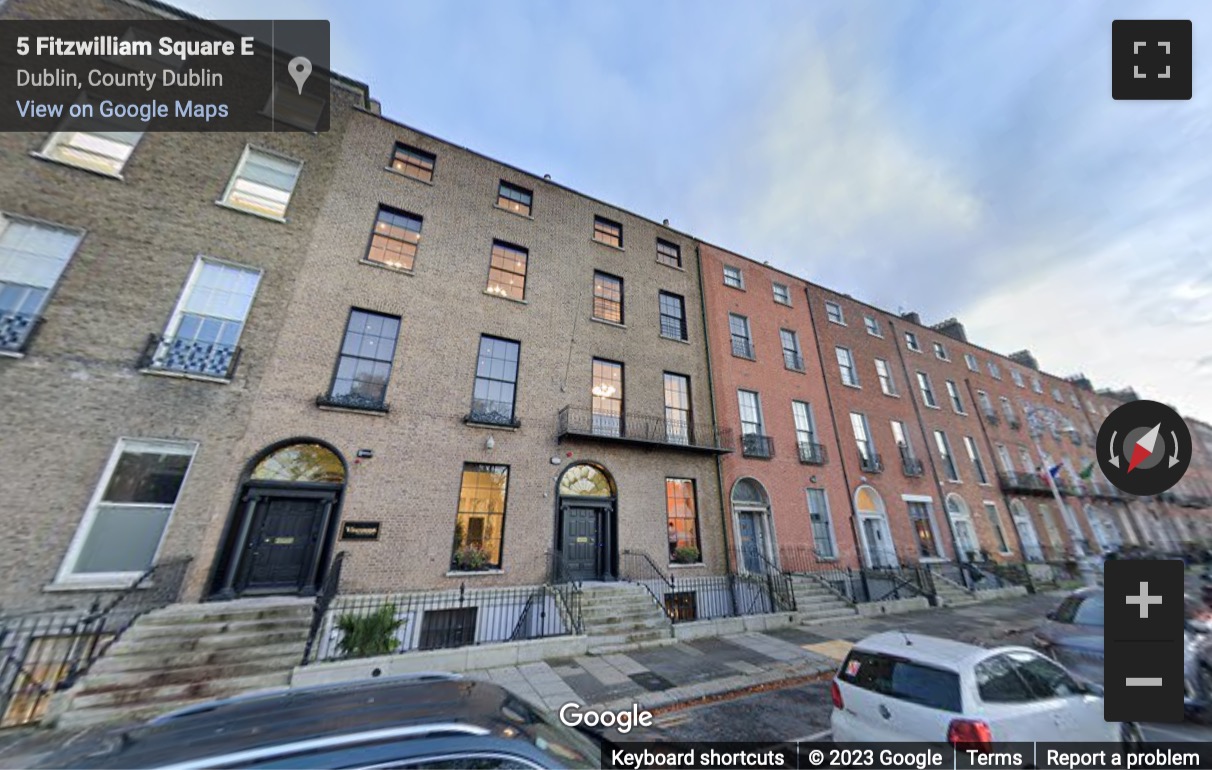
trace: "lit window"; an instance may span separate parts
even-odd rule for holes
[[[486,293],[515,300],[523,300],[525,296],[525,286],[527,273],[528,251],[524,248],[499,241],[493,241],[489,275]]]
[[[592,419],[593,433],[597,435],[617,437],[623,435],[623,364],[596,358],[592,362]]]
[[[594,272],[594,293],[593,318],[617,324],[623,324],[623,280],[619,277],[600,272]]]
[[[436,160],[436,155],[402,143],[396,143],[391,164],[391,168],[407,176],[427,182],[432,181]]]
[[[302,166],[301,162],[293,160],[246,146],[235,171],[221,200],[225,204],[252,213],[276,219],[284,217]]]
[[[381,205],[377,215],[366,257],[367,261],[404,270],[412,270],[418,248],[422,225],[422,217]]]
[[[497,206],[524,216],[531,216],[533,193],[529,190],[503,181],[499,182]]]
[[[321,404],[374,411],[386,411],[385,395],[401,323],[398,317],[355,309],[351,312],[329,395],[321,398]]]
[[[701,553],[699,545],[698,524],[696,505],[695,484],[692,479],[666,479],[667,518],[668,524],[669,558],[671,562],[688,563],[696,563],[701,561]]]
[[[509,466],[466,463],[463,467],[451,562],[451,569],[471,571],[500,568],[509,474]]]
[[[479,349],[469,422],[513,426],[517,424],[515,416],[516,390],[519,361],[520,342],[482,335]]]
[[[619,248],[623,248],[623,240],[622,225],[618,223],[600,216],[595,216],[594,221],[593,240],[601,243]]]

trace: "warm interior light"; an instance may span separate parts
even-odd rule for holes
[[[591,391],[593,395],[604,398],[609,398],[615,394],[616,390],[613,386],[604,383],[596,386]]]

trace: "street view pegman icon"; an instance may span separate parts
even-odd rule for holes
[[[1119,489],[1130,494],[1144,496],[1160,494],[1174,486],[1183,477],[1191,458],[1191,436],[1186,424],[1174,410],[1158,402],[1138,400],[1123,405],[1111,413],[1100,427],[1097,450],[1098,461],[1107,479]]]

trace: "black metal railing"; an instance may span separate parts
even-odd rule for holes
[[[2,312],[0,316],[0,351],[12,353],[24,353],[43,320],[39,315],[17,312]]]
[[[742,455],[748,458],[769,459],[774,456],[774,445],[772,437],[760,434],[752,433],[742,434]]]
[[[682,577],[664,573],[652,558],[643,552],[628,550],[620,554],[620,579],[642,585],[673,623],[780,612],[789,607],[794,608],[794,595],[790,578],[774,569],[773,574],[759,573]]]
[[[546,583],[550,590],[554,591],[565,614],[565,621],[571,633],[584,634],[582,607],[583,594],[580,581],[572,579],[568,572],[562,552],[557,549],[549,550]]]
[[[924,466],[921,460],[905,449],[901,449],[900,454],[903,472],[906,477],[919,477],[924,475]]]
[[[330,393],[318,395],[315,400],[316,406],[384,413],[390,413],[390,405],[380,398],[351,393],[340,395]]]
[[[784,358],[785,368],[799,372],[805,371],[805,367],[804,360],[801,354],[792,351],[784,350],[783,354]]]
[[[1004,491],[1011,492],[1020,492],[1042,494],[1051,494],[1050,486],[1038,475],[1032,473],[1000,472],[998,476],[999,484]]]
[[[188,374],[230,380],[233,376],[241,355],[241,347],[222,343],[150,334],[139,362],[140,369]]]
[[[752,360],[755,358],[753,346],[750,340],[734,336],[731,341],[732,355],[745,358]]]
[[[346,551],[339,551],[333,559],[313,605],[313,615],[303,656],[302,664],[306,665],[309,660],[319,632],[333,600],[338,593],[343,565],[346,555]]]
[[[779,548],[780,562],[785,575],[810,577],[828,588],[841,598],[853,604],[912,598],[922,596],[933,602],[935,590],[927,571],[920,564],[902,562],[894,551],[870,553],[874,566],[857,568],[840,565],[835,557],[822,553],[813,545],[784,545]]]
[[[178,598],[191,557],[167,559],[149,568],[127,588],[105,598],[96,597],[86,609],[68,607],[19,613],[0,613],[0,727],[35,724],[43,719],[53,693],[72,687],[140,615],[174,603]]]
[[[732,452],[732,433],[729,429],[716,427],[710,423],[697,423],[629,413],[618,415],[595,414],[591,409],[566,406],[557,413],[557,439],[572,437],[602,439],[632,443],[684,448],[688,450],[721,453]]]
[[[564,594],[549,585],[494,588],[469,588],[462,582],[457,589],[413,594],[369,595],[337,595],[327,609],[305,663],[339,660],[560,636],[576,633],[576,626],[569,621],[563,606]],[[374,645],[345,641],[364,637],[350,633],[367,618],[381,614],[386,618],[376,620],[376,625],[389,624]]]
[[[638,584],[645,588],[654,600],[670,618],[674,619],[666,600],[667,595],[676,592],[673,575],[666,575],[651,557],[647,553],[626,549],[620,554],[619,567],[619,579]]]
[[[464,418],[464,423],[474,425],[488,425],[501,427],[516,428],[520,427],[520,422],[512,412],[512,405],[507,405],[510,409],[493,408],[490,404],[473,404],[471,411]]]
[[[991,425],[997,425],[1000,421],[999,415],[994,410],[984,410],[984,416],[987,423]]]
[[[881,457],[875,452],[869,451],[867,453],[859,452],[860,462],[860,467],[864,472],[873,473],[878,473],[882,472],[884,467]]]
[[[757,555],[762,568],[761,575],[767,580],[767,586],[774,612],[795,612],[796,604],[792,581],[787,574],[764,554],[758,551]]]
[[[817,465],[823,465],[826,461],[826,454],[825,447],[821,444],[813,442],[798,442],[798,449],[800,462],[804,464]]]

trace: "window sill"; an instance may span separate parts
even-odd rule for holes
[[[590,320],[593,322],[612,327],[626,330],[628,327],[623,323],[614,322],[591,316]]]
[[[898,393],[892,393],[884,391],[883,394],[885,396],[895,398],[901,398],[901,395]]]
[[[283,217],[279,217],[259,212],[234,205],[222,200],[216,200],[214,205],[230,210],[262,219],[282,224],[287,224],[288,220]]]
[[[8,351],[0,350],[0,357],[4,358],[21,359],[25,358],[26,354],[23,352],[12,351]]]
[[[515,425],[503,425],[495,423],[483,422],[476,421],[465,417],[462,422],[469,427],[503,431],[508,432],[516,432],[521,429],[520,422]]]
[[[909,347],[907,345],[907,350],[914,353],[918,354],[922,354],[924,352],[920,349]]]
[[[533,215],[523,214],[514,210],[498,205],[500,204],[494,204],[494,208],[496,209],[513,215],[530,221],[534,221]]]
[[[431,180],[423,180],[398,170],[388,165],[384,170],[394,175],[401,177],[429,186],[434,186],[434,182]]]
[[[731,289],[743,292],[747,291],[744,286],[734,286],[725,282],[724,286]]]
[[[945,483],[952,484],[961,485],[964,483],[960,480],[945,479],[943,480]]]
[[[841,384],[846,387],[858,390],[862,390],[862,385],[855,383],[851,383],[843,381]]]
[[[884,339],[884,335],[880,334],[876,334],[869,331],[868,330],[868,335],[878,339]]]
[[[54,582],[43,586],[42,591],[48,593],[93,592],[102,591],[119,591],[131,589],[139,576],[134,576],[127,580],[115,580],[111,579],[91,581],[82,580],[67,582]],[[138,586],[136,590],[147,590],[155,587],[154,582],[146,581]]]
[[[799,374],[806,374],[806,369],[789,367],[785,366],[785,371],[787,371]]]
[[[959,416],[968,416],[969,412],[963,411],[955,410],[955,414]]]
[[[413,269],[398,267],[365,259],[360,259],[359,264],[370,266],[396,273],[411,276],[416,275]]]
[[[939,564],[950,563],[950,560],[946,558],[937,556],[931,557],[919,557],[919,564]]]
[[[925,407],[931,409],[937,410],[941,410],[939,406],[938,405],[924,404]]]
[[[669,563],[668,568],[672,570],[701,568],[705,567],[705,563],[701,561],[700,562],[690,563]]]
[[[389,412],[385,410],[369,409],[350,407],[336,406],[324,404],[316,404],[317,410],[326,411],[359,414],[374,417],[384,417],[388,416]]]
[[[589,240],[594,243],[607,248],[621,252],[625,252],[625,248],[621,246],[618,246],[598,240],[592,237]]]
[[[657,258],[656,262],[666,267],[682,272],[686,273],[686,268],[682,267],[683,266],[669,264],[658,259]]]
[[[937,360],[944,362],[950,363],[951,359],[936,356]]]
[[[140,374],[163,377],[174,379],[183,379],[222,385],[231,384],[232,380],[229,378],[224,378],[164,369],[143,368],[138,370]]]
[[[496,569],[460,571],[462,570],[450,570],[445,573],[445,577],[457,577],[461,578],[500,575],[504,574],[503,569],[495,568]]]
[[[827,319],[828,323],[845,327],[848,325],[843,321],[838,321],[830,319]]]
[[[46,155],[39,151],[32,151],[28,154],[34,158],[58,165],[83,171],[103,178],[121,181],[125,181],[122,173],[108,172],[69,162],[61,159]]]
[[[688,345],[691,344],[688,339],[684,339],[676,337],[667,336],[661,333],[660,338],[666,340]]]
[[[732,357],[744,360],[751,361],[756,361],[756,358],[753,356],[747,356],[738,354],[734,352],[732,353]]]
[[[777,304],[790,308],[793,307],[792,303],[783,301],[776,299],[772,300]]]
[[[483,294],[494,298],[522,305],[529,305],[528,301],[524,299],[516,299],[498,294],[484,289]]]

